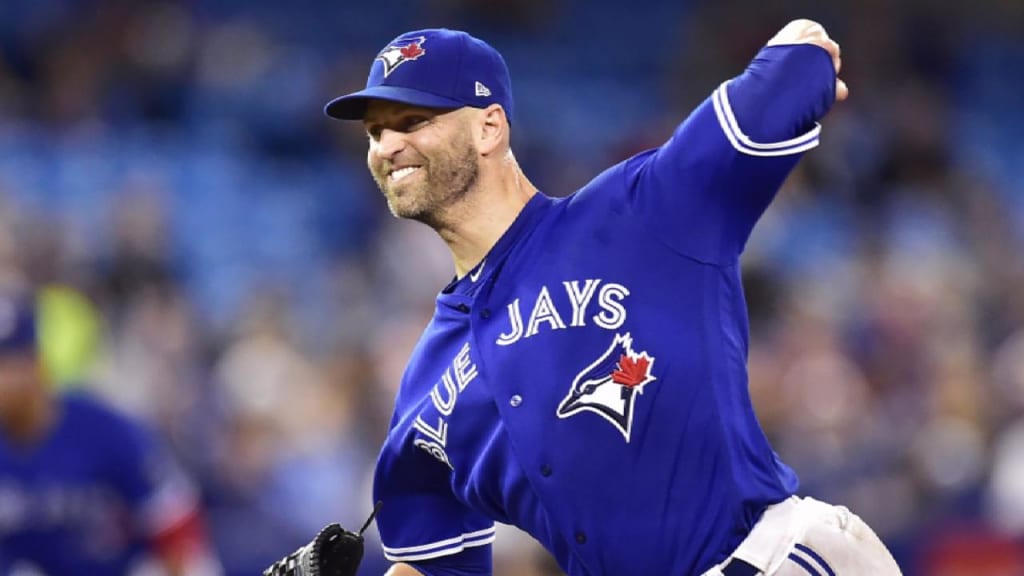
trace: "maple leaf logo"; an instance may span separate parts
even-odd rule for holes
[[[650,377],[650,358],[644,352],[634,359],[626,354],[621,355],[616,368],[612,374],[612,380],[616,383],[631,388],[646,383]]]
[[[420,46],[418,42],[414,42],[404,47],[400,48],[400,53],[405,59],[412,60],[417,58],[425,52]]]

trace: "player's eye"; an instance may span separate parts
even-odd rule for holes
[[[374,142],[379,141],[385,129],[389,129],[397,132],[408,133],[419,129],[429,124],[431,120],[430,116],[418,114],[408,115],[393,120],[389,120],[384,123],[366,123],[366,132],[369,139]]]
[[[429,118],[424,116],[416,115],[407,117],[401,123],[403,131],[410,132],[421,128],[429,122]]]

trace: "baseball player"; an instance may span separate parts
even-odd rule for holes
[[[414,351],[399,388],[391,427],[377,464],[374,489],[383,551],[394,563],[390,576],[490,574],[494,522],[517,525],[541,542],[569,575],[892,575],[900,570],[872,530],[847,509],[796,496],[797,477],[771,449],[755,417],[747,389],[748,317],[741,285],[739,259],[754,225],[802,154],[818,144],[821,117],[849,92],[839,78],[840,48],[815,21],[797,20],[782,28],[741,75],[720,85],[661,146],[612,166],[572,195],[557,200],[538,191],[519,168],[509,146],[515,116],[509,75],[501,55],[484,42],[457,30],[421,30],[399,35],[375,57],[365,89],[330,101],[325,112],[335,118],[362,121],[369,139],[368,166],[395,216],[421,221],[434,229],[451,250],[457,277],[438,294],[435,314]],[[353,574],[361,549],[359,536],[332,524],[313,542],[268,569],[267,574]]]
[[[207,544],[195,492],[151,434],[80,390],[56,395],[49,389],[37,351],[34,305],[24,294],[0,293],[0,574],[44,574],[50,576],[121,576],[151,560],[171,575],[212,576],[220,572]]]

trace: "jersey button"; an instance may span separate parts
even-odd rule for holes
[[[486,319],[490,318],[491,314],[490,310],[488,309],[483,309],[480,314],[482,318]]]
[[[468,313],[470,310],[469,306],[463,303],[464,304],[459,304],[456,308],[459,312],[466,313]]]
[[[586,534],[582,531],[578,531],[575,535],[575,539],[578,544],[585,544],[587,540]]]
[[[551,476],[552,472],[552,470],[550,466],[545,464],[541,466],[540,472],[542,476],[547,477]]]
[[[516,407],[520,406],[522,402],[522,397],[518,394],[511,397],[509,402],[512,407]]]

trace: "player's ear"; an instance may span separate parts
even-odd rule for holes
[[[507,147],[509,126],[503,108],[498,104],[492,104],[482,110],[479,119],[477,147],[484,156],[500,150],[503,144]]]

